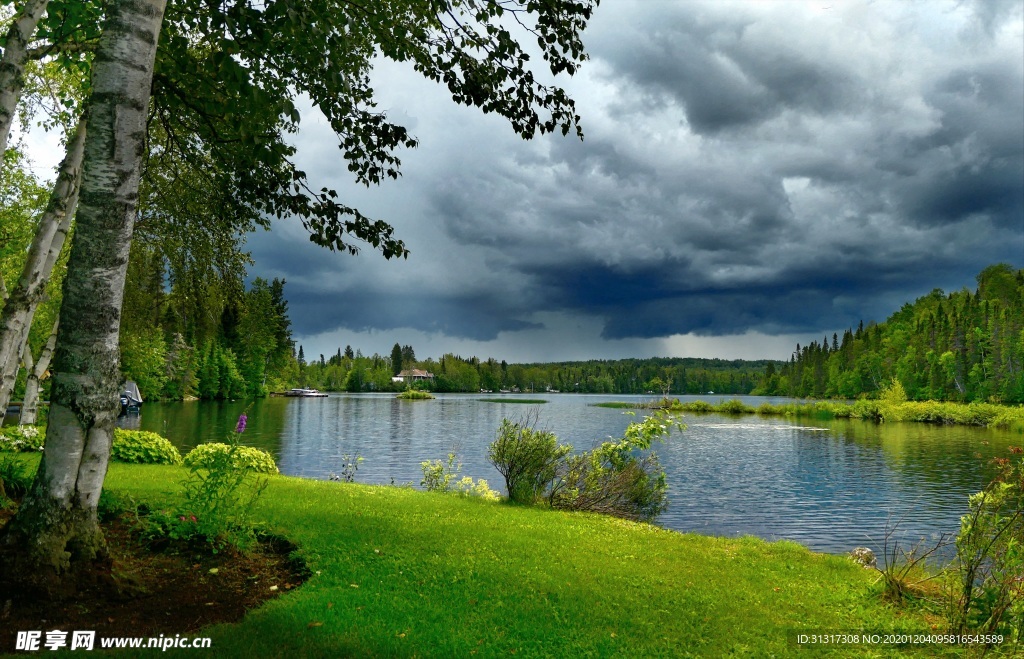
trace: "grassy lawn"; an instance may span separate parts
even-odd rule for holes
[[[881,600],[875,574],[845,558],[815,554],[791,542],[767,543],[753,538],[725,539],[683,534],[600,516],[566,513],[390,487],[315,481],[273,476],[257,514],[269,528],[296,542],[313,575],[307,583],[249,614],[241,624],[215,626],[195,635],[211,635],[216,656],[500,656],[775,656],[807,653],[787,640],[794,631],[929,631],[929,621],[920,610],[894,608]],[[111,464],[106,488],[158,506],[175,498],[185,471],[179,467]],[[898,651],[858,647],[844,649],[839,655],[886,656]]]

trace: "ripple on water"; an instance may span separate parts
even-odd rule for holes
[[[885,535],[898,523],[897,535],[903,544],[956,532],[969,495],[980,489],[993,473],[988,461],[1022,440],[1006,431],[918,424],[878,424],[851,420],[815,421],[813,425],[794,424],[791,419],[753,416],[685,415],[686,430],[655,446],[668,477],[670,505],[658,522],[671,529],[728,536],[755,535],[769,539],[792,539],[818,551],[843,552],[861,544],[880,550]],[[443,395],[433,402],[396,401],[392,395],[334,395],[325,399],[266,399],[248,407],[249,426],[244,440],[274,453],[284,474],[323,479],[341,471],[344,455],[362,455],[357,481],[367,483],[420,483],[420,461],[442,458],[454,447],[461,456],[463,474],[486,479],[497,489],[504,481],[486,459],[486,449],[503,417],[522,418],[530,406],[480,402],[473,396]],[[592,407],[593,403],[623,398],[561,394],[542,396],[550,402],[537,408],[540,426],[581,450],[622,432],[633,418],[620,410]],[[147,404],[141,422],[144,429],[163,433],[184,450],[206,440],[221,440],[247,405],[243,403]],[[743,402],[755,406],[764,400],[746,397]]]

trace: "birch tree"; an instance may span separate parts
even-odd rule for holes
[[[84,117],[70,141],[48,204],[41,218],[23,266],[20,278],[10,291],[0,314],[0,421],[7,409],[36,309],[41,300],[68,233],[76,208],[86,133]]]
[[[96,516],[96,508],[110,453],[119,381],[117,350],[121,300],[136,207],[153,64],[166,0],[119,0],[110,4],[93,69],[93,88],[84,147],[83,170],[75,240],[69,260],[55,354],[50,413],[44,454],[33,486],[17,514],[5,528],[1,543],[8,552],[8,565],[24,584],[54,594],[75,583],[68,576],[107,554]]]
[[[25,348],[22,360],[27,373],[24,398],[19,418],[19,425],[32,425],[36,423],[39,407],[39,398],[41,383],[48,369],[56,343],[56,339],[59,320],[54,325],[52,330],[37,359],[33,357],[30,344],[26,341]]]
[[[28,45],[47,7],[47,0],[27,0],[21,6],[6,34],[4,51],[0,63],[0,156],[6,151],[9,137],[18,104],[24,85],[24,73],[25,65],[28,60]]]
[[[167,33],[159,37],[165,0],[110,0],[92,68],[92,86],[75,241],[70,256],[55,351],[50,415],[44,455],[31,491],[0,540],[10,552],[7,574],[51,593],[75,584],[70,576],[106,553],[95,510],[108,461],[117,400],[118,331],[130,243],[135,221],[150,88],[157,108],[174,100],[176,111],[162,115],[190,119],[192,145],[178,139],[173,145],[206,153],[224,166],[221,184],[264,216],[295,217],[309,230],[311,241],[334,250],[355,253],[361,240],[391,259],[409,253],[386,222],[371,219],[339,200],[335,190],[315,190],[292,160],[294,152],[283,136],[298,129],[297,94],[309,96],[337,135],[341,152],[355,181],[368,185],[399,176],[397,149],[416,146],[416,140],[376,109],[369,75],[377,55],[408,63],[420,74],[446,86],[455,102],[498,114],[524,139],[555,131],[583,136],[573,102],[561,88],[541,82],[530,66],[531,57],[516,37],[534,39],[550,74],[574,73],[585,57],[580,35],[598,0],[443,0],[436,2],[397,0],[357,4],[335,0],[318,2],[177,0],[169,6]],[[158,38],[163,56],[154,64]]]

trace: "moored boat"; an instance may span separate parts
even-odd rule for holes
[[[328,393],[323,393],[316,389],[306,388],[294,388],[280,394],[287,397],[328,397]]]

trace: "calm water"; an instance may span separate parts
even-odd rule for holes
[[[979,490],[992,475],[989,458],[1006,455],[1007,446],[1024,443],[1021,434],[976,428],[917,424],[879,424],[857,421],[816,421],[750,416],[686,415],[687,428],[656,448],[668,476],[670,505],[658,523],[672,529],[728,536],[755,535],[768,539],[792,539],[818,551],[839,553],[864,544],[879,550],[887,528],[899,520],[900,540],[905,543],[956,532],[969,494]],[[629,396],[538,395],[549,403],[532,405],[481,402],[476,395],[442,395],[432,401],[398,401],[390,394],[333,394],[328,399],[262,399],[249,408],[245,442],[274,453],[283,474],[322,479],[341,472],[344,454],[363,456],[356,481],[377,484],[421,482],[421,461],[443,457],[454,448],[461,457],[463,474],[486,479],[495,490],[504,482],[486,459],[486,449],[503,417],[515,419],[532,410],[540,413],[539,425],[581,450],[623,431],[632,418],[620,410],[592,407],[597,401],[630,400]],[[183,452],[201,442],[221,439],[232,430],[246,403],[146,403],[140,427],[167,435]],[[742,398],[750,404],[787,399]]]

